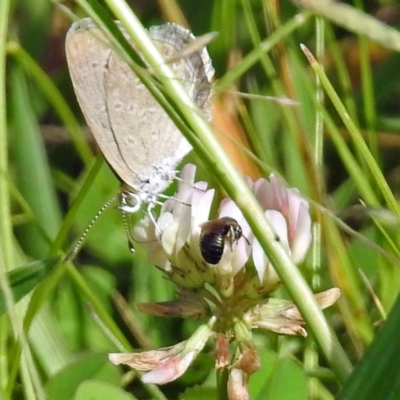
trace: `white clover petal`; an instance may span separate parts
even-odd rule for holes
[[[291,245],[292,254],[292,258],[295,263],[301,263],[304,259],[307,253],[311,243],[312,239],[311,225],[311,221],[307,205],[301,204],[299,209],[296,230],[296,234],[293,239]]]
[[[248,260],[251,253],[251,247],[247,244],[246,240],[243,236],[238,242],[235,248],[234,249],[232,260],[231,259],[232,271],[233,275],[236,275],[245,265],[245,264]]]
[[[227,198],[222,200],[220,205],[218,218],[226,217],[230,217],[235,219],[241,227],[243,235],[247,237],[251,232],[251,230],[247,222],[238,206],[231,199]]]
[[[186,164],[183,168],[181,172],[178,184],[178,189],[174,196],[164,203],[162,207],[161,212],[171,211],[177,218],[187,207],[187,206],[192,204],[191,198],[192,198],[194,188],[197,187],[204,191],[207,187],[207,182],[200,182],[194,183],[196,168],[193,164]]]
[[[192,199],[191,218],[191,223],[192,227],[191,232],[191,240],[199,240],[201,230],[200,225],[208,220],[215,192],[214,188],[204,192],[197,190],[194,191]]]
[[[162,217],[169,221],[169,223],[162,232],[161,239],[162,246],[167,256],[167,257],[171,257],[175,258],[175,248],[177,240],[177,235],[179,228],[179,221],[172,219],[174,218],[167,218],[170,216],[172,217],[172,215],[168,213],[164,213],[160,218]]]
[[[239,220],[244,219],[243,214],[234,201],[228,198],[226,198],[221,201],[219,209],[219,218],[226,217],[230,217],[236,219],[239,223]]]
[[[277,211],[273,210],[267,210],[265,213],[266,217],[270,223],[281,243],[287,250],[290,255],[290,249],[288,244],[287,231],[287,224],[285,219],[282,214]],[[266,279],[265,275],[268,269],[271,269],[270,262],[263,249],[257,240],[253,236],[253,249],[252,254],[254,265],[258,273],[260,281],[264,281]],[[273,269],[273,272],[270,272],[275,279],[276,273]]]
[[[290,254],[290,250],[288,238],[288,229],[287,222],[283,215],[279,212],[275,210],[266,210],[265,214],[272,227],[278,238],[283,247],[288,251],[288,254]]]
[[[188,239],[190,235],[191,229],[191,204],[185,204],[181,209],[179,216],[174,214],[174,219],[179,225],[177,233],[176,241],[177,241],[175,248],[175,254],[177,254],[183,247],[185,243]]]
[[[171,265],[162,246],[160,245],[159,245],[149,253],[149,261],[152,265],[153,264],[162,270],[168,272],[171,270]]]
[[[195,177],[196,173],[196,166],[193,164],[188,163],[181,170],[179,178],[180,184],[186,185],[190,185],[194,184]]]
[[[144,248],[146,244],[156,240],[156,237],[154,224],[148,216],[146,216],[146,217],[140,220],[135,226],[135,228],[132,234],[134,240],[142,244],[143,242]]]
[[[252,251],[252,255],[254,266],[256,270],[260,280],[261,281],[263,280],[266,269],[269,262],[268,258],[267,258],[263,249],[257,240],[253,240]]]
[[[235,219],[238,223],[242,230],[242,236],[236,244],[233,250],[233,255],[231,260],[232,270],[233,275],[236,275],[249,259],[251,252],[251,247],[248,243],[248,238],[251,234],[251,230],[241,211],[236,204],[230,199],[228,198],[221,201],[218,218],[226,217],[230,217]]]
[[[173,219],[173,214],[169,212],[165,212],[163,213],[162,213],[157,221],[157,226],[160,231],[163,232],[168,229],[168,227],[173,223],[174,217]]]

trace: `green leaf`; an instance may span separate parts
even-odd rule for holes
[[[7,274],[10,287],[12,291],[15,302],[17,302],[34,289],[50,272],[60,261],[60,257],[53,257],[33,262],[12,271]],[[0,315],[5,313],[7,309],[4,293],[0,291]]]
[[[293,360],[288,358],[282,358],[275,352],[265,348],[260,354],[262,368],[249,378],[249,389],[252,399],[260,399],[288,400],[303,400],[307,399],[307,382],[306,375],[300,364]]]
[[[118,383],[119,379],[119,374],[117,369],[108,361],[108,357],[106,353],[96,354],[91,353],[70,364],[58,373],[52,376],[46,385],[46,393],[48,397],[54,400],[69,400],[73,398],[75,394],[79,391],[78,387],[80,387],[82,383],[92,378],[97,378],[105,381]],[[78,398],[83,398],[82,396]]]
[[[107,400],[111,399],[116,400],[133,400],[137,398],[127,393],[122,389],[107,382],[102,381],[98,380],[88,380],[81,384],[78,388],[75,395],[74,400]]]
[[[182,400],[188,400],[186,399],[194,400],[215,399],[217,398],[217,395],[215,387],[208,387],[201,385],[202,386],[197,386],[187,389],[184,393],[180,395],[179,399]]]
[[[398,297],[396,302],[383,326],[378,332],[374,340],[359,363],[356,367],[337,398],[339,400],[348,400],[355,399],[359,400],[368,399],[379,399],[392,400],[400,398],[400,388],[398,360],[400,359],[400,342],[398,339],[398,334],[400,330],[400,297]]]

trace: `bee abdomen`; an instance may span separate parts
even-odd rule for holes
[[[210,233],[206,233],[201,236],[200,241],[200,247],[201,253],[203,257],[206,262],[213,265],[218,264],[222,257],[224,249],[225,243],[225,236],[221,234]]]

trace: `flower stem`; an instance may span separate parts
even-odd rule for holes
[[[228,374],[228,368],[222,368],[216,370],[217,386],[217,395],[216,399],[219,400],[228,400],[227,388]]]

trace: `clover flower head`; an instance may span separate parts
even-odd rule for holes
[[[170,279],[179,285],[190,287],[202,287],[205,283],[214,284],[219,292],[230,295],[233,288],[232,283],[233,278],[250,263],[255,267],[261,287],[263,283],[267,290],[276,288],[279,283],[279,279],[263,249],[253,234],[241,211],[231,199],[225,199],[220,203],[217,218],[209,218],[215,191],[207,188],[206,182],[194,182],[195,167],[189,163],[183,168],[178,190],[174,197],[163,204],[156,227],[152,222],[150,217],[146,217],[136,225],[132,237],[148,250],[150,261],[166,272]],[[311,220],[307,201],[302,198],[296,189],[288,189],[272,174],[270,180],[260,179],[255,182],[247,179],[249,185],[263,209],[277,236],[296,264],[303,261],[311,242]],[[217,238],[218,232],[205,244],[209,246],[220,244],[224,249],[217,263],[208,263],[204,258],[200,244],[202,232],[206,224],[228,224],[227,219],[233,219],[240,228],[240,237],[229,241],[227,235]]]
[[[139,310],[156,315],[196,319],[208,318],[208,322],[200,327],[188,340],[170,348],[130,355],[124,354],[110,356],[114,363],[124,363],[136,369],[148,371],[142,379],[146,382],[162,384],[175,379],[183,373],[211,337],[216,338],[216,368],[230,368],[228,387],[229,399],[246,399],[248,377],[260,367],[258,356],[252,339],[251,329],[264,329],[282,334],[307,336],[303,321],[295,305],[288,300],[274,299],[269,296],[281,283],[273,266],[237,205],[230,198],[222,199],[214,214],[215,189],[208,189],[207,182],[195,182],[196,167],[188,163],[182,170],[175,195],[164,203],[157,219],[146,216],[135,227],[132,233],[133,239],[148,252],[149,261],[157,266],[177,288],[177,299],[156,303],[139,304]],[[311,221],[308,202],[301,196],[297,189],[286,188],[274,174],[268,180],[263,178],[253,181],[247,177],[248,185],[261,206],[279,241],[293,261],[298,264],[304,260],[311,243]],[[335,288],[315,296],[322,309],[337,301],[340,291]],[[240,350],[232,357],[228,346],[232,340],[236,341]]]

